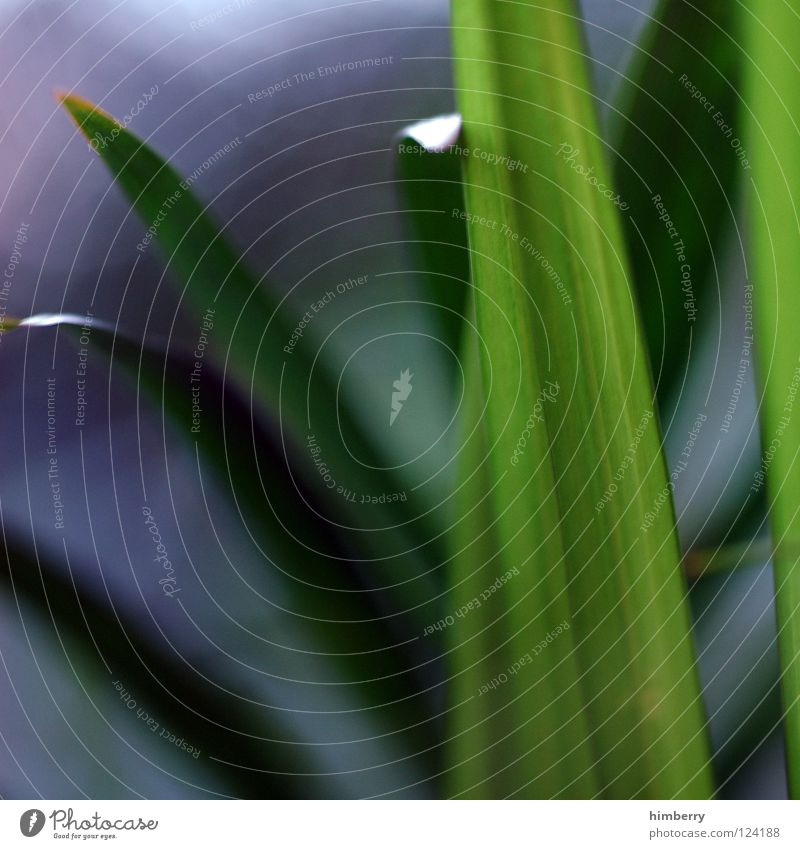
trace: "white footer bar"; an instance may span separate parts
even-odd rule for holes
[[[488,801],[484,802],[388,801],[359,802],[233,801],[57,801],[0,801],[0,847],[64,844],[166,847],[276,847],[322,847],[330,849],[527,849],[562,847],[625,849],[631,847],[800,847],[800,802],[652,802]]]

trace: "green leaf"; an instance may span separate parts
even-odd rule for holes
[[[657,389],[662,408],[687,377],[691,353],[698,343],[699,318],[718,312],[721,283],[720,253],[725,237],[734,232],[737,191],[748,164],[744,152],[737,153],[735,130],[737,125],[742,58],[738,44],[739,4],[728,0],[710,0],[698,6],[673,0],[660,0],[623,78],[612,119],[613,183],[626,206],[621,218]]]
[[[202,419],[193,430],[189,379],[196,361],[184,353],[138,343],[94,318],[90,343],[106,351],[112,364],[128,373],[138,388],[197,452],[200,475],[198,490],[209,471],[245,522],[255,547],[252,555],[269,568],[269,580],[278,587],[297,646],[323,660],[326,683],[343,692],[328,704],[346,703],[354,723],[351,732],[354,738],[369,731],[392,736],[392,745],[386,748],[386,759],[401,756],[421,762],[419,777],[435,768],[435,733],[429,718],[437,711],[435,693],[430,689],[427,667],[435,656],[435,639],[421,651],[396,624],[399,618],[419,633],[429,620],[419,621],[419,610],[410,614],[370,584],[370,575],[359,561],[360,553],[340,530],[316,524],[314,493],[299,489],[282,472],[280,439],[251,418],[249,407],[230,385],[225,385],[209,362],[202,369]],[[7,322],[17,328],[57,327],[77,332],[86,322],[85,316],[44,314]],[[326,546],[327,558],[304,546],[309,527],[315,527],[315,547]],[[281,503],[286,511],[279,521],[272,505]],[[307,710],[307,704],[297,703],[297,710]],[[332,574],[331,557],[338,567]]]
[[[377,586],[394,586],[406,609],[419,610],[437,594],[429,563],[441,560],[442,546],[438,517],[423,486],[415,489],[409,499],[407,483],[395,473],[374,439],[366,431],[348,401],[339,401],[336,378],[324,356],[316,358],[312,328],[304,328],[300,342],[293,347],[289,344],[296,326],[269,288],[252,277],[180,175],[158,155],[105,112],[88,101],[73,94],[60,96],[64,106],[88,139],[102,138],[96,149],[166,255],[169,269],[184,283],[182,295],[198,315],[214,309],[214,330],[209,343],[213,357],[231,373],[247,396],[252,393],[257,413],[271,416],[301,461],[292,471],[317,492],[327,520],[345,525],[361,550],[369,550]],[[308,448],[307,437],[315,435],[321,455],[343,494],[334,499]],[[371,504],[366,512],[359,498],[388,494],[397,501]],[[349,446],[358,446],[358,462],[351,456]],[[345,493],[354,493],[352,502]],[[421,620],[430,617],[421,611]]]
[[[451,149],[458,143],[461,123],[458,115],[445,115],[435,117],[407,127],[400,133],[396,143],[396,165],[399,190],[415,255],[419,258],[422,287],[428,301],[437,306],[440,329],[440,341],[453,351],[458,352],[468,289],[469,261],[464,221],[453,214],[464,209],[461,157]]]
[[[759,494],[766,480],[773,547],[779,646],[783,672],[782,682],[789,785],[792,798],[800,798],[800,513],[796,507],[800,487],[800,401],[800,347],[797,326],[800,304],[797,274],[800,267],[800,218],[797,201],[797,188],[800,184],[800,132],[797,125],[800,110],[800,4],[796,0],[764,3],[746,2],[746,43],[749,60],[746,64],[747,145],[752,155],[753,168],[749,198],[752,223],[752,252],[753,306],[756,346],[763,397],[761,406],[762,462],[750,491]]]
[[[569,608],[563,567],[540,574],[534,565],[550,557],[556,563],[562,556],[560,536],[552,530],[559,520],[554,497],[548,496],[532,510],[532,505],[546,489],[552,493],[552,470],[545,464],[534,469],[521,459],[529,479],[520,494],[518,479],[509,467],[497,470],[498,446],[491,446],[493,404],[484,392],[477,338],[473,335],[465,341],[464,365],[467,387],[462,424],[464,431],[460,468],[459,513],[452,535],[454,555],[450,573],[452,622],[448,624],[453,684],[450,696],[451,716],[449,795],[483,798],[519,795],[536,797],[591,796],[597,791],[578,681],[580,676],[571,633]],[[550,631],[560,634],[546,656],[515,668]],[[491,390],[501,395],[506,387],[502,383]],[[493,341],[485,336],[491,350]]]
[[[478,793],[492,795],[495,784],[507,795],[696,798],[712,795],[708,746],[690,635],[690,625],[666,473],[639,320],[633,298],[618,215],[599,139],[573,4],[562,0],[539,4],[468,0],[453,4],[458,101],[464,118],[463,145],[486,156],[464,155],[466,197],[478,328],[486,347],[481,356],[494,510],[504,545],[497,558],[522,573],[503,585],[500,614],[508,638],[493,654],[480,658],[487,681],[505,671],[510,681],[497,691],[496,708],[515,713],[507,725],[514,741],[505,754],[502,775],[487,775]],[[529,655],[519,672],[508,672]]]
[[[684,571],[689,579],[694,580],[707,577],[720,572],[727,572],[742,568],[746,568],[765,563],[771,557],[771,546],[768,540],[754,538],[744,543],[736,543],[709,549],[699,549],[688,552],[684,558]]]

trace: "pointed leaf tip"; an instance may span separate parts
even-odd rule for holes
[[[117,128],[123,127],[114,117],[92,101],[80,95],[57,88],[54,92],[56,99],[66,110],[81,131],[88,137],[85,126],[88,119],[95,118],[108,123]]]

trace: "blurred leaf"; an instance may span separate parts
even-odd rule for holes
[[[294,327],[267,288],[252,278],[179,174],[150,148],[98,107],[76,95],[64,95],[61,101],[86,137],[106,139],[97,151],[164,251],[170,268],[184,283],[183,295],[198,314],[214,308],[214,330],[209,341],[213,352],[246,393],[251,393],[258,413],[270,415],[285,439],[303,459],[291,472],[301,475],[327,509],[322,521],[340,522],[350,531],[355,545],[377,559],[370,565],[379,586],[392,584],[408,608],[418,609],[437,593],[429,564],[441,560],[441,533],[422,487],[413,490],[414,510],[409,500],[370,504],[367,513],[357,499],[332,494],[307,449],[306,438],[311,431],[317,436],[325,463],[332,469],[340,490],[368,496],[407,490],[374,440],[367,434],[348,404],[338,401],[337,381],[324,357],[315,358],[309,327],[291,355],[286,352]],[[358,445],[359,459],[355,462],[347,446]]]
[[[753,167],[751,185],[753,307],[760,379],[763,390],[761,429],[763,453],[761,466],[750,489],[756,495],[766,483],[773,541],[776,603],[780,648],[790,794],[800,799],[800,512],[797,505],[800,488],[800,414],[798,396],[800,389],[800,346],[796,322],[800,311],[800,292],[796,279],[800,263],[800,219],[796,197],[800,179],[800,68],[800,1],[759,3],[749,0],[746,5],[746,42],[748,50],[746,99],[748,123],[747,145],[752,154]]]
[[[157,645],[143,633],[140,624],[74,577],[87,572],[73,567],[57,566],[55,556],[38,545],[33,550],[3,528],[3,550],[0,578],[6,592],[20,604],[32,605],[53,627],[53,639],[72,642],[98,666],[110,690],[117,675],[142,704],[157,708],[158,721],[201,749],[205,757],[215,756],[228,762],[258,759],[271,769],[255,775],[218,763],[214,768],[220,782],[216,791],[246,798],[289,798],[326,792],[324,783],[298,773],[315,773],[313,749],[302,749],[280,741],[292,739],[288,725],[281,728],[278,712],[254,711],[242,705],[240,710],[235,709],[229,694],[218,687],[212,687],[204,676],[174,654],[167,644]]]
[[[767,562],[771,555],[771,543],[766,539],[757,539],[753,538],[744,543],[735,543],[731,545],[707,549],[698,549],[688,552],[684,557],[684,570],[688,578],[695,580],[707,577],[716,573],[729,571],[740,568],[747,568]]]
[[[522,520],[518,513],[503,517],[494,509],[502,483],[495,474],[485,420],[487,408],[480,372],[479,346],[475,334],[466,337],[463,364],[466,376],[461,453],[459,457],[458,512],[451,536],[453,554],[449,573],[452,623],[447,625],[449,669],[451,673],[448,796],[505,797],[522,791],[522,782],[540,773],[534,786],[523,791],[524,795],[559,795],[565,781],[563,764],[546,776],[547,767],[566,753],[569,760],[576,757],[575,747],[586,735],[579,689],[558,693],[558,684],[577,672],[567,654],[550,656],[562,675],[538,680],[542,667],[515,671],[514,682],[524,693],[513,698],[503,679],[511,666],[537,642],[535,629],[530,627],[530,608],[552,591],[552,615],[570,617],[563,586],[538,586],[538,577],[526,562],[533,533],[539,532],[541,521],[528,536],[529,527],[512,542],[501,543],[507,533],[516,534]],[[567,790],[567,795],[589,795],[595,792],[588,752],[579,784]],[[564,738],[557,732],[556,713],[563,709]],[[560,756],[556,749],[566,737],[573,737]],[[565,654],[573,641],[562,635],[561,648]],[[530,507],[524,498],[519,500],[520,512]],[[504,490],[499,499],[509,497]]]
[[[478,794],[491,794],[496,780],[501,791],[523,796],[708,797],[712,792],[708,746],[690,636],[690,626],[671,505],[648,518],[662,492],[669,493],[646,361],[614,201],[600,190],[608,184],[572,2],[556,0],[540,5],[470,0],[453,5],[458,100],[464,119],[464,145],[487,153],[487,158],[464,156],[468,225],[479,332],[487,347],[481,358],[496,512],[505,566],[521,570],[500,590],[508,640],[488,659],[475,652],[488,681],[504,672],[510,677],[496,696],[515,717],[507,726],[516,738],[516,758],[504,761],[503,776],[487,776]]]
[[[405,756],[427,761],[434,756],[439,724],[435,719],[437,704],[431,670],[437,642],[422,647],[408,632],[416,636],[428,622],[419,619],[419,612],[399,610],[391,592],[376,590],[345,536],[332,527],[323,525],[315,530],[315,545],[325,547],[330,556],[323,557],[301,544],[316,520],[314,495],[289,485],[289,478],[283,473],[278,434],[265,432],[231,384],[224,384],[210,362],[203,365],[202,424],[192,432],[190,382],[194,358],[135,342],[95,319],[90,340],[107,352],[113,364],[124,368],[180,434],[188,435],[202,459],[207,463],[241,515],[263,561],[270,565],[270,579],[279,583],[292,601],[291,614],[297,617],[308,642],[306,650],[315,652],[327,664],[327,683],[341,684],[352,711],[369,711],[399,743],[404,728],[413,727]],[[63,315],[36,315],[13,323],[20,327],[60,327],[75,331],[85,324],[85,316]],[[279,500],[285,513],[279,520],[272,506]],[[331,556],[339,567],[332,575]]]
[[[459,143],[461,122],[459,115],[445,115],[432,118],[407,127],[400,133],[396,143],[396,166],[400,193],[412,241],[423,272],[422,284],[427,299],[437,306],[441,329],[440,340],[457,355],[469,285],[469,259],[464,221],[459,216],[465,207],[462,183],[461,156],[452,148]]]
[[[738,187],[745,171],[731,142],[737,123],[742,58],[738,42],[739,4],[728,0],[710,0],[698,6],[684,0],[661,0],[641,39],[621,85],[611,132],[615,188],[629,208],[621,216],[659,399],[663,405],[685,380],[691,351],[698,343],[696,317],[711,316],[720,308],[720,252],[724,239],[734,231]]]

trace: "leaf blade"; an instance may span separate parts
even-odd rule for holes
[[[364,494],[405,492],[407,486],[390,467],[377,442],[368,434],[348,405],[338,401],[337,380],[329,373],[326,363],[309,353],[302,343],[285,352],[296,329],[285,319],[281,305],[249,272],[192,192],[190,183],[148,146],[93,103],[73,94],[61,94],[59,99],[86,138],[101,137],[107,141],[96,149],[126,196],[150,228],[184,287],[181,295],[199,315],[212,305],[216,308],[215,333],[210,346],[246,395],[252,395],[258,413],[279,419],[289,441],[301,447],[316,426],[321,434],[333,416],[339,429],[332,429],[323,445],[328,465],[335,469],[339,490]],[[406,499],[371,505],[370,522],[365,528],[355,523],[366,515],[343,497],[333,501],[311,457],[296,452],[304,458],[297,471],[334,515],[324,518],[335,523],[345,514],[345,524],[378,562],[394,558],[401,562],[405,579],[397,586],[406,589],[409,609],[422,608],[437,591],[427,559],[441,560],[441,530],[436,512],[421,488],[414,491],[420,507],[414,511]],[[359,444],[361,462],[354,462],[346,443]],[[380,547],[375,543],[376,528],[382,529]]]
[[[628,208],[622,218],[629,257],[658,395],[663,410],[688,374],[700,327],[695,318],[714,314],[719,308],[720,277],[719,256],[725,238],[738,229],[734,209],[745,168],[727,137],[724,126],[737,126],[742,65],[738,39],[740,12],[736,3],[712,0],[700,8],[688,3],[661,0],[641,37],[621,85],[610,131],[614,182]]]
[[[762,461],[750,491],[756,498],[766,484],[772,539],[779,649],[782,668],[782,687],[789,787],[791,798],[800,798],[800,556],[800,517],[797,510],[797,494],[800,483],[800,464],[797,457],[800,440],[800,420],[794,401],[800,382],[800,351],[798,347],[796,321],[800,304],[795,278],[800,264],[800,220],[796,200],[796,188],[800,183],[799,130],[796,116],[800,111],[800,73],[797,46],[800,35],[800,4],[793,1],[767,4],[746,3],[748,143],[753,155],[753,170],[749,196],[751,203],[753,304],[758,370],[763,393],[761,411]]]
[[[544,523],[543,532],[558,535],[563,556],[532,561],[544,575],[563,562],[561,584],[567,587],[580,674],[563,677],[562,690],[581,682],[597,793],[610,796],[710,796],[709,756],[689,633],[689,620],[671,509],[660,514],[647,534],[638,530],[646,511],[668,481],[652,409],[652,393],[626,267],[620,227],[611,204],[586,177],[594,171],[597,182],[608,183],[571,3],[494,3],[472,0],[454,5],[457,81],[466,144],[529,166],[513,174],[467,155],[465,164],[474,282],[478,289],[478,320],[507,371],[497,397],[511,409],[490,411],[486,421],[502,453],[492,450],[496,477],[509,455],[546,380],[558,380],[569,397],[569,416],[551,403],[545,411],[543,429],[534,428],[521,465],[528,476],[551,464],[552,485],[539,483],[539,504],[555,502],[559,516]],[[505,321],[515,323],[526,356],[515,355],[503,323],[487,310],[481,319],[481,293],[505,305]],[[627,466],[616,495],[596,511],[633,441],[638,438],[636,463]],[[688,742],[680,760],[668,740],[675,734]],[[528,382],[523,405],[507,400],[517,398],[515,381]],[[568,303],[551,271],[571,284]],[[503,515],[512,492],[495,507]],[[651,427],[636,431],[644,412]],[[484,357],[484,384],[493,361]],[[569,158],[575,150],[582,158],[575,168]],[[657,622],[655,635],[646,622],[648,615]],[[515,486],[522,493],[524,474]]]

